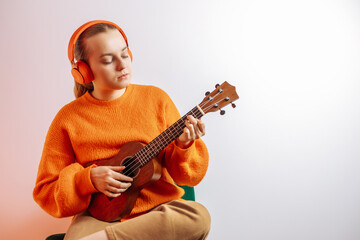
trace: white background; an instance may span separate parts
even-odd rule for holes
[[[65,231],[70,219],[55,219],[43,212],[32,200],[32,193],[45,135],[54,116],[61,107],[74,99],[72,91],[73,85],[67,54],[68,40],[75,29],[89,20],[100,19],[110,20],[120,25],[127,34],[133,55],[134,83],[155,85],[165,90],[184,114],[203,99],[205,92],[213,89],[215,84],[227,81],[235,86],[240,97],[235,108],[227,107],[224,117],[214,112],[203,118],[207,125],[207,134],[204,138],[210,153],[210,164],[206,178],[196,188],[196,199],[208,208],[212,217],[212,228],[208,239],[285,240],[351,240],[360,239],[360,162],[360,68],[360,2],[355,0],[275,0],[199,1],[195,0],[173,1],[68,0],[56,1],[1,0],[0,5],[0,68],[1,80],[0,108],[1,118],[0,133],[1,226],[0,239],[45,239],[46,235]]]

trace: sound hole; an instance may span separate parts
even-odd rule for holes
[[[136,158],[132,157],[129,157],[125,159],[122,164],[125,168],[122,172],[123,174],[132,178],[134,178],[138,175],[139,171],[139,169],[141,166],[139,162],[138,162]]]

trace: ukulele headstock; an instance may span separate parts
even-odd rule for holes
[[[222,115],[226,112],[225,111],[221,109],[229,104],[231,104],[234,109],[236,106],[233,102],[240,98],[236,92],[236,88],[225,81],[225,82],[220,85],[219,84],[215,85],[216,89],[210,93],[210,92],[205,93],[206,97],[203,100],[199,105],[199,106],[205,114],[209,112],[214,112],[220,110],[220,114]]]

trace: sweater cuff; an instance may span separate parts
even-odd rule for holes
[[[183,148],[177,145],[175,140],[174,147],[174,153],[172,153],[176,156],[182,156],[181,160],[182,158],[185,162],[187,158],[192,155],[193,152],[196,151],[196,146],[195,142],[198,140],[195,140],[191,142],[191,143],[187,148]]]
[[[194,143],[196,140],[191,141],[191,142],[188,146],[184,148],[178,145],[177,140],[173,141],[175,142],[174,146],[175,144],[176,148],[183,150],[186,150],[190,148],[194,145]]]
[[[76,185],[78,190],[81,195],[86,196],[99,191],[95,188],[91,180],[90,176],[90,172],[93,167],[96,167],[96,165],[94,164],[90,166],[85,168],[81,171],[79,172],[75,175],[75,179]]]

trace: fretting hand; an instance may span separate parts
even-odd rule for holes
[[[99,166],[91,169],[90,176],[93,184],[97,190],[105,194],[106,196],[114,198],[120,196],[122,192],[125,192],[131,185],[133,179],[120,173],[120,172],[126,168],[123,166]]]
[[[188,117],[187,115],[187,119],[185,122],[186,127],[184,129],[183,133],[176,139],[176,143],[179,147],[184,148],[186,148],[190,146],[193,141],[205,135],[205,123],[198,119],[195,119],[193,116],[189,115]]]

